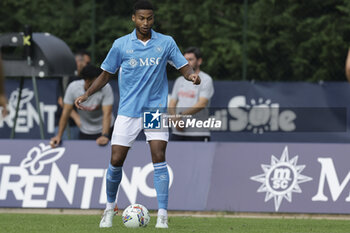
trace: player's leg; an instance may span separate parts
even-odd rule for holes
[[[110,163],[107,171],[106,180],[106,187],[107,199],[106,208],[103,216],[100,223],[100,227],[112,227],[113,216],[115,215],[117,210],[116,203],[116,196],[120,184],[122,179],[122,167],[127,155],[129,149],[135,140],[141,129],[140,124],[140,119],[121,116],[118,116],[115,122],[111,141],[112,147],[112,151]]]
[[[149,141],[152,156],[152,160],[154,167],[154,184],[156,191],[157,195],[158,207],[158,215],[156,227],[159,228],[168,228],[167,221],[168,195],[169,183],[169,175],[167,167],[165,156],[167,141],[157,140]]]
[[[106,209],[114,209],[115,207],[116,194],[117,194],[120,183],[122,178],[122,167],[127,155],[128,151],[130,147],[123,146],[119,145],[112,145],[112,151],[111,160],[108,169],[107,168],[106,182],[107,202]]]
[[[116,203],[116,197],[118,190],[120,184],[122,179],[122,167],[130,147],[128,147],[117,145],[112,145],[112,151],[111,160],[109,166],[107,170],[106,179],[106,187],[107,201],[105,210],[102,218],[100,222],[100,228],[112,227],[113,219],[114,215],[117,214],[118,210]]]

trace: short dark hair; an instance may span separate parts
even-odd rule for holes
[[[133,10],[133,14],[135,14],[137,10],[151,10],[153,11],[154,9],[152,3],[147,0],[138,0],[134,5]]]
[[[90,64],[88,64],[81,70],[80,74],[81,78],[83,78],[85,80],[92,80],[99,76],[101,74],[102,70],[99,68]]]
[[[82,55],[80,56],[86,55],[90,56],[90,54],[85,50],[79,50],[74,54],[77,55]]]
[[[197,59],[202,58],[202,54],[199,48],[195,47],[190,47],[186,49],[184,53],[184,54],[189,53],[193,53]]]

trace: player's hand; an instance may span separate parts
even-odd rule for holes
[[[50,144],[51,148],[56,148],[61,142],[61,137],[57,136],[56,136],[52,138],[51,137]]]
[[[78,97],[75,101],[75,105],[78,109],[85,110],[86,110],[84,106],[80,105],[88,99],[88,97],[85,93],[84,95]]]
[[[198,74],[192,74],[190,75],[189,76],[190,80],[192,81],[194,85],[199,85],[201,82],[201,80]]]
[[[1,110],[0,113],[4,119],[9,113],[7,109],[6,108],[6,107],[2,107],[4,108],[0,109]]]
[[[96,143],[101,146],[104,146],[108,144],[109,140],[109,138],[105,136],[101,136],[96,139]]]
[[[4,119],[8,114],[7,107],[6,109],[7,101],[7,100],[5,96],[0,95],[0,107],[3,107],[1,108],[0,109],[0,115],[1,113]]]

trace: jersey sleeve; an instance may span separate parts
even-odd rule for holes
[[[108,73],[115,74],[121,65],[122,58],[121,55],[118,39],[113,44],[101,66],[101,69],[108,72]]]
[[[172,37],[170,43],[170,48],[168,62],[177,69],[179,69],[186,65],[188,63],[184,56],[182,54],[175,41],[174,41]]]
[[[69,84],[66,90],[63,101],[65,103],[63,104],[68,104],[73,105],[75,100],[74,93],[75,92],[74,89],[75,89],[74,87],[74,83],[70,83],[72,84]]]
[[[207,81],[202,83],[201,85],[200,94],[199,92],[199,97],[203,97],[209,100],[213,96],[214,92],[213,82],[212,79],[208,79]]]
[[[103,89],[102,92],[103,90],[103,95],[102,106],[104,106],[113,105],[114,101],[114,97],[113,93],[112,88],[108,83]]]

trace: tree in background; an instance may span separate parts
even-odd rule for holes
[[[217,79],[227,79],[238,80],[242,78],[241,71],[242,64],[241,53],[242,23],[241,3],[232,3],[232,1],[222,0],[212,0],[202,1],[198,0],[192,1],[180,0],[174,5],[174,1],[169,0],[155,3],[158,8],[155,16],[161,19],[158,19],[160,31],[164,31],[166,33],[174,36],[181,49],[191,46],[196,46],[200,48],[203,54],[204,60],[202,67],[204,71],[212,75]]]
[[[249,50],[248,54],[249,60],[249,67],[248,72],[250,78],[258,80],[300,81],[341,80],[345,80],[344,71],[344,63],[350,40],[350,2],[341,0],[327,0],[319,1],[315,0],[301,1],[287,0],[282,5],[279,1],[269,0],[261,0],[252,2],[249,9]]]
[[[298,0],[279,1],[275,0],[250,0],[248,11],[247,52],[248,62],[247,79],[261,81],[345,81],[344,66],[346,56],[350,43],[350,0],[310,0],[306,1]],[[204,55],[203,70],[211,74],[214,79],[227,80],[242,80],[242,58],[243,6],[244,0],[231,1],[227,0],[179,0],[173,0],[153,1],[156,8],[156,30],[173,36],[181,49],[194,45],[200,47]],[[91,20],[92,0],[68,0],[64,1],[54,0],[0,0],[0,32],[15,32],[22,31],[25,24],[32,25],[33,31],[48,32],[64,40],[74,52],[83,49],[91,52],[91,34],[93,25]],[[133,1],[125,0],[95,0],[96,21],[95,44],[96,63],[100,65],[111,46],[111,41],[129,32],[134,28],[130,19]],[[176,73],[170,72],[169,77],[175,79]]]

